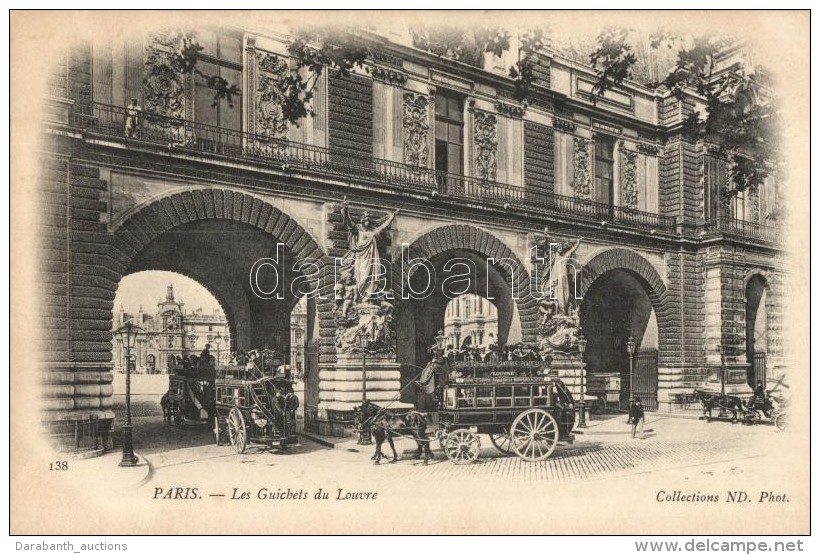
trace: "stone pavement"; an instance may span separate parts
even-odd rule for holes
[[[558,483],[597,480],[707,464],[746,460],[764,456],[788,435],[769,425],[747,426],[725,422],[712,422],[651,415],[647,418],[646,440],[632,439],[625,415],[598,416],[584,430],[577,430],[576,441],[573,445],[559,445],[549,459],[538,462],[526,462],[515,456],[504,456],[493,447],[487,436],[480,435],[482,450],[477,462],[467,465],[455,465],[445,458],[436,441],[431,444],[435,458],[426,466],[409,458],[415,443],[408,439],[396,440],[400,461],[394,465],[384,462],[376,472],[410,481],[418,479],[431,483],[460,479],[479,479],[483,481],[520,482],[545,481]],[[213,445],[210,427],[204,424],[186,423],[181,426],[164,424],[158,416],[135,417],[134,439],[136,448],[151,462],[157,476],[163,476],[170,468],[195,467],[207,461],[213,472],[233,473],[232,466],[274,465],[284,467],[293,464],[317,469],[325,467],[343,472],[357,472],[370,462],[374,446],[357,446],[355,438],[340,439],[326,438],[334,447],[329,449],[327,440],[321,444],[303,437],[301,444],[290,448],[286,454],[261,447],[251,447],[242,455],[236,455],[230,447]]]
[[[436,459],[426,466],[414,461],[401,460],[402,471],[410,480],[417,477],[426,481],[450,480],[455,476],[466,478],[478,478],[484,481],[522,482],[535,481],[566,482],[577,480],[585,481],[652,472],[662,470],[761,457],[784,435],[772,426],[763,425],[753,426],[733,425],[726,422],[708,423],[696,420],[649,416],[646,424],[647,432],[645,440],[631,439],[631,427],[626,423],[626,415],[618,415],[591,422],[587,428],[578,431],[573,445],[559,445],[548,459],[538,462],[527,462],[515,456],[504,456],[493,447],[487,436],[480,436],[482,449],[479,459],[470,465],[454,465],[447,460],[435,441],[432,445]],[[372,447],[357,446],[354,439],[336,445],[336,451],[372,453]],[[410,457],[412,442],[403,439],[397,446],[400,458]]]

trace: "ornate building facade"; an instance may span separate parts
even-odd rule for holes
[[[206,314],[201,308],[191,311],[185,309],[184,302],[175,298],[172,284],[168,285],[165,297],[157,303],[156,313],[144,313],[141,306],[137,313],[127,313],[122,306],[113,320],[114,331],[129,321],[139,326],[141,330],[136,339],[132,351],[136,373],[167,373],[169,369],[169,359],[194,355],[198,356],[206,345],[210,345],[210,351],[220,364],[229,362],[231,351],[231,339],[226,318],[221,312]],[[114,372],[125,372],[126,354],[120,338],[114,335],[113,352]]]
[[[119,359],[111,337],[117,320],[112,301],[121,277],[147,269],[177,271],[202,283],[224,307],[231,344],[238,350],[261,348],[288,337],[299,346],[290,315],[304,293],[292,284],[315,286],[316,295],[306,303],[305,342],[315,346],[317,368],[305,381],[306,421],[317,422],[348,410],[362,398],[359,341],[369,332],[367,397],[377,402],[395,398],[406,369],[424,365],[454,293],[480,294],[495,305],[499,344],[526,343],[568,355],[566,364],[555,369],[583,384],[586,373],[629,372],[629,337],[639,349],[651,346],[640,377],[641,394],[651,410],[676,411],[676,393],[720,383],[742,392],[756,379],[762,352],[768,378],[783,372],[782,327],[783,253],[775,220],[778,175],[760,189],[728,197],[729,162],[708,143],[687,134],[684,120],[703,105],[694,91],[679,100],[668,91],[629,82],[593,99],[595,71],[548,46],[536,53],[529,101],[517,101],[508,61],[484,53],[475,64],[461,63],[416,47],[409,37],[361,34],[371,57],[348,75],[325,69],[316,80],[309,116],[297,126],[286,123],[276,84],[291,68],[286,36],[273,32],[202,29],[200,64],[238,88],[231,98],[215,98],[211,83],[195,73],[176,73],[167,62],[181,35],[163,31],[67,48],[52,72],[43,127],[41,202],[46,215],[41,253],[44,290],[43,338],[39,346],[45,385],[43,422],[54,436],[96,438],[112,421],[110,381]],[[212,330],[184,328],[185,317],[172,299],[166,322],[155,321],[157,369],[163,356],[200,346]],[[449,279],[455,259],[474,271],[466,291]],[[385,274],[361,273],[355,263],[365,256],[384,265]],[[549,257],[551,245],[572,260],[557,263]],[[533,283],[549,287],[555,294],[544,297]],[[580,337],[588,340],[583,355],[577,350]]]
[[[457,348],[468,346],[487,349],[497,341],[498,320],[496,308],[486,299],[478,295],[469,294],[457,297],[448,304],[444,319],[444,326],[445,346],[451,346]]]

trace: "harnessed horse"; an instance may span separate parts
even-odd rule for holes
[[[695,397],[700,401],[703,406],[703,415],[709,423],[712,419],[712,410],[719,407],[722,411],[730,411],[732,414],[732,423],[738,422],[738,413],[743,414],[746,410],[742,401],[739,397],[723,394],[710,392],[705,390],[695,389],[694,392]]]
[[[382,445],[386,438],[393,452],[393,458],[390,462],[396,462],[398,457],[393,440],[395,436],[412,438],[418,444],[414,459],[424,457],[424,465],[428,465],[428,460],[434,457],[429,447],[430,441],[426,433],[427,419],[425,415],[417,411],[410,411],[406,413],[398,413],[383,408],[369,401],[364,401],[361,406],[355,408],[355,427],[359,431],[369,427],[373,434],[377,448],[372,458],[375,464],[380,464],[381,459],[385,456],[382,452]]]

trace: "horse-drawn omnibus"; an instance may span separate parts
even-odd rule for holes
[[[215,403],[214,433],[217,445],[222,445],[227,441],[238,454],[242,454],[250,443],[264,444],[273,447],[284,447],[298,442],[296,431],[296,410],[300,403],[294,392],[293,383],[288,376],[275,373],[267,373],[252,365],[244,366],[228,366],[221,368],[215,383],[216,396]]]
[[[575,408],[572,396],[563,382],[546,371],[541,361],[473,361],[453,362],[444,367],[448,370],[436,380],[441,384],[436,393],[438,410],[424,414],[415,411],[383,409],[368,401],[356,410],[358,427],[367,426],[372,429],[377,442],[375,458],[377,464],[381,457],[381,442],[387,439],[392,447],[392,436],[412,437],[418,443],[418,456],[430,457],[429,436],[436,437],[447,458],[458,464],[471,463],[479,457],[481,447],[480,434],[488,435],[493,446],[504,455],[514,454],[527,461],[543,461],[552,454],[559,442],[573,443],[574,439],[572,432],[575,420]]]
[[[214,388],[215,370],[212,361],[188,361],[182,362],[172,358],[169,362],[169,387],[160,402],[165,422],[173,422],[180,426],[184,421],[201,422],[209,422],[214,415]]]
[[[495,448],[505,454],[515,454],[526,461],[541,461],[551,455],[559,441],[571,442],[575,440],[572,434],[575,418],[573,398],[563,382],[544,372],[541,361],[474,361],[451,363],[448,374],[442,380],[438,435],[443,449],[449,459],[455,462],[470,462],[478,458],[481,443],[477,434],[487,434]]]

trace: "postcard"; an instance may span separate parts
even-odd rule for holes
[[[13,11],[11,15],[11,276],[10,447],[11,533],[16,535],[223,534],[745,534],[801,535],[809,532],[809,15],[807,11],[396,11],[182,11]]]

